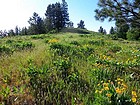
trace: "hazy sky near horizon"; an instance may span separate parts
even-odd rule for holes
[[[4,30],[4,29],[8,30],[13,29],[17,26],[23,28],[21,27],[29,26],[28,21],[30,16],[31,17],[33,14],[33,12],[37,12],[39,15],[40,16],[45,18],[45,15],[44,15],[48,5],[51,3],[61,2],[61,0],[1,0],[0,3],[1,4],[0,9],[0,30]],[[66,0],[67,4],[68,2],[69,15],[70,19],[74,24],[75,27],[77,27],[77,23],[81,22],[80,21],[80,20],[84,20],[85,24],[85,28],[86,28],[89,30],[96,31],[96,33],[101,25],[108,33],[112,25],[113,26],[114,26],[114,22],[108,22],[107,20],[103,22],[97,21],[96,22],[95,17],[94,19],[95,13],[94,11],[97,7],[98,9],[97,4],[98,0]]]

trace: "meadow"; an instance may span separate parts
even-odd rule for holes
[[[113,40],[109,35],[102,35],[98,33],[92,32],[90,34],[74,33],[61,32],[57,34],[27,35],[29,36],[17,36],[1,38],[0,41],[0,105],[139,105],[140,103],[140,41],[131,41],[120,39]]]

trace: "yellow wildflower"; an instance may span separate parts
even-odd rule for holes
[[[101,94],[102,92],[102,90],[98,92]]]
[[[95,93],[98,93],[100,91],[96,90]]]
[[[107,93],[106,96],[110,98],[112,95],[112,94]]]
[[[118,84],[119,85],[122,83],[119,81]]]
[[[48,43],[55,43],[59,41],[56,39],[51,39],[51,41],[50,39]]]
[[[97,84],[97,86],[100,86],[100,84]]]
[[[131,102],[136,102],[136,98],[134,97],[133,96],[131,100],[133,101]]]
[[[120,84],[125,88],[127,88],[127,85],[124,83]]]
[[[105,90],[109,90],[109,88],[108,87],[104,87]]]
[[[133,97],[137,97],[136,91],[132,91],[132,95]]]
[[[108,83],[103,83],[103,86],[107,87],[108,85]]]
[[[118,78],[117,77],[117,81],[120,81],[122,79]]]
[[[116,90],[116,93],[121,94],[122,92],[120,88],[119,90],[118,86],[115,90]]]

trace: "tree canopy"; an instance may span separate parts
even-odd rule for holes
[[[58,3],[60,2],[57,3],[48,5],[45,15],[46,17],[45,21],[46,23],[46,27],[48,28],[48,32],[49,31],[53,29],[57,29],[58,31],[65,27],[66,27],[69,22],[69,18],[68,7],[67,2],[64,0],[62,0],[62,4]]]
[[[41,17],[35,12],[34,11],[32,18],[31,16],[28,22],[30,25],[29,30],[31,35],[32,34],[40,34],[44,33],[44,23]]]
[[[123,22],[128,23],[132,26],[139,27],[140,27],[140,1],[138,0],[99,0],[98,5],[99,7],[100,8],[95,10],[96,13],[95,18],[98,20],[104,21],[105,19],[109,19],[109,21],[115,20],[116,21],[123,20]]]

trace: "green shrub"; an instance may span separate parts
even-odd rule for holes
[[[117,34],[113,34],[109,36],[112,38],[110,39],[114,40],[118,40],[118,35]]]
[[[19,50],[30,49],[35,46],[33,44],[32,42],[28,42],[20,41],[18,42],[13,45],[15,49]]]
[[[114,53],[115,53],[121,50],[122,48],[119,46],[114,46],[116,45],[112,46],[111,46],[109,50],[110,51]]]
[[[45,39],[45,43],[48,43],[49,41],[49,39]]]
[[[105,44],[104,40],[102,39],[100,40],[92,40],[88,42],[90,45],[96,45],[101,46]]]
[[[43,39],[49,36],[41,35],[34,35],[30,37],[33,39]]]
[[[16,41],[12,40],[10,40],[10,39],[6,41],[6,44],[11,44]]]
[[[132,29],[127,32],[127,39],[130,40],[138,40],[140,37],[140,29],[135,29],[137,28],[133,29]]]
[[[77,41],[72,41],[69,43],[77,46],[80,46],[80,43]]]
[[[9,46],[4,45],[0,46],[0,54],[6,53],[4,54],[9,54],[13,53],[13,48],[12,50]]]

